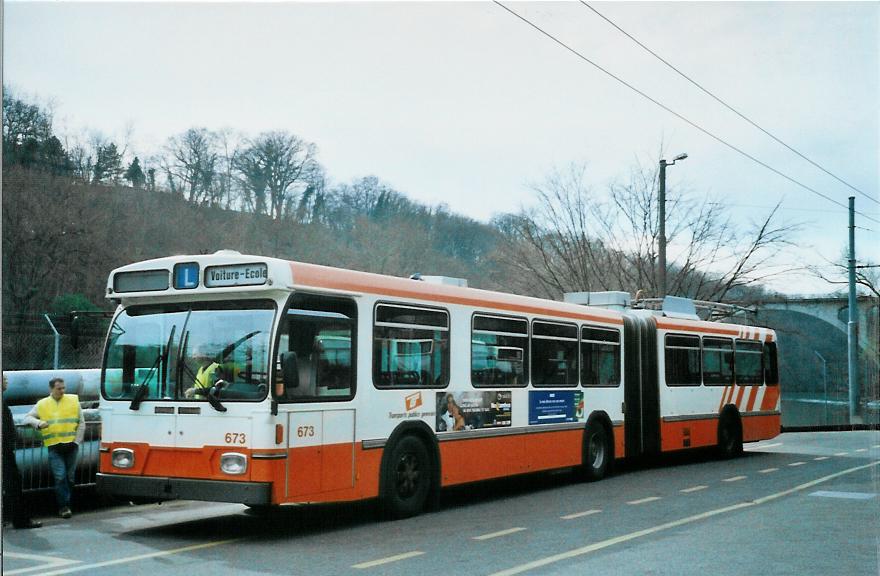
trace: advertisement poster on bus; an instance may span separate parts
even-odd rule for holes
[[[529,425],[578,422],[584,420],[584,396],[582,391],[529,391]]]
[[[437,392],[436,430],[439,432],[504,427],[511,425],[511,391],[493,391],[479,392],[469,391],[456,393],[444,392]]]

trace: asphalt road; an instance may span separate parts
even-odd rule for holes
[[[569,474],[539,475],[444,491],[440,510],[411,519],[391,522],[377,520],[372,504],[288,507],[270,516],[253,515],[240,505],[187,502],[125,506],[79,511],[71,521],[48,517],[40,530],[3,530],[3,574],[175,575],[268,574],[337,575],[454,575],[713,574],[880,575],[880,432],[787,433],[773,440],[748,446],[744,457],[723,462],[704,455],[671,458],[618,470],[614,476],[595,484],[576,483]]]

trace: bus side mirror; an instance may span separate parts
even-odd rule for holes
[[[285,388],[297,388],[299,385],[299,376],[298,363],[296,353],[291,351],[289,352],[282,353],[282,370]]]

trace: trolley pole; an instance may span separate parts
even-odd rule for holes
[[[673,165],[678,161],[686,159],[688,156],[685,152],[676,156],[672,162],[668,162],[664,159],[660,159],[659,166],[658,209],[659,224],[658,245],[658,266],[659,270],[658,279],[658,289],[660,298],[664,298],[667,294],[666,237],[666,168]]]
[[[666,277],[666,236],[665,232],[666,214],[665,208],[666,200],[665,186],[666,180],[666,171],[667,163],[665,159],[661,159],[660,164],[658,198],[659,226],[658,249],[658,260],[659,274],[658,285],[660,298],[665,298],[667,292]]]
[[[849,412],[851,424],[855,424],[858,417],[858,349],[857,326],[858,321],[855,276],[855,237],[854,196],[849,196],[849,248],[848,265],[849,287],[847,335],[848,353]]]

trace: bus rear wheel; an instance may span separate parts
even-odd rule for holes
[[[392,448],[383,473],[383,492],[381,502],[386,516],[396,519],[414,516],[423,510],[430,491],[432,474],[431,462],[428,451],[424,443],[416,437],[409,435],[403,437]]]
[[[593,421],[588,424],[585,434],[583,462],[581,472],[582,478],[587,481],[597,481],[602,479],[607,475],[611,457],[611,451],[608,434],[605,427],[598,421]]]

